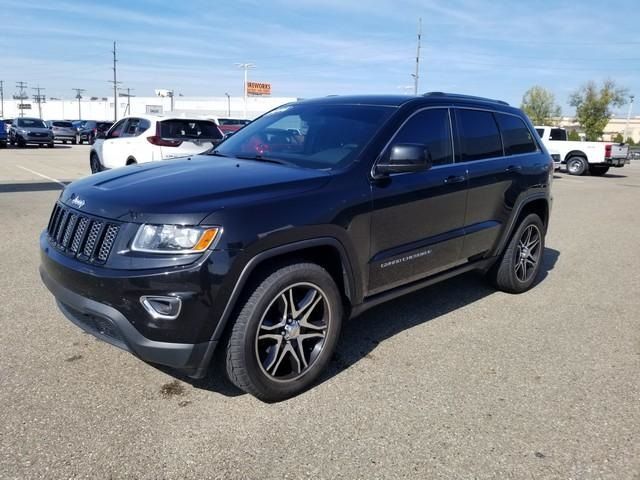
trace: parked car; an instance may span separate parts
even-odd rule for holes
[[[53,134],[54,141],[59,141],[65,144],[68,142],[75,144],[77,143],[77,133],[72,122],[69,121],[55,120],[47,122]]]
[[[44,122],[42,119],[36,118],[21,117],[14,119],[13,123],[9,131],[9,141],[12,146],[16,144],[20,147],[24,147],[29,144],[40,145],[47,145],[51,148],[55,147],[53,133]]]
[[[213,122],[207,120],[156,116],[125,117],[113,125],[106,134],[97,136],[95,142],[90,151],[90,166],[92,173],[138,163],[143,163],[174,158],[196,155],[211,149],[214,145],[221,141],[223,134]]]
[[[569,175],[582,175],[588,172],[594,176],[601,176],[607,173],[610,167],[621,168],[627,163],[629,150],[628,145],[608,142],[597,142],[569,141],[567,131],[561,128],[546,126],[535,126],[536,130],[546,147],[560,155],[560,165],[565,167]]]
[[[230,133],[234,133],[243,127],[251,122],[250,120],[237,119],[233,118],[217,118],[216,122],[220,129],[225,135]]]
[[[14,119],[3,119],[2,122],[4,123],[5,129],[5,130],[7,133],[7,135],[12,124]]]
[[[485,272],[497,288],[514,294],[532,289],[541,268],[551,205],[552,160],[525,114],[503,102],[435,92],[421,97],[395,96],[330,97],[293,103],[270,111],[223,142],[207,155],[105,172],[76,181],[64,189],[40,238],[42,279],[69,320],[95,336],[151,362],[174,367],[195,378],[204,377],[217,349],[223,349],[223,367],[233,384],[265,401],[278,401],[296,394],[311,386],[331,361],[343,321],[387,300],[471,270]]]
[[[4,121],[0,121],[0,148],[6,148],[7,146],[7,134],[5,125]]]
[[[78,131],[78,141],[81,145],[84,142],[93,145],[97,136],[99,135],[103,135],[107,132],[114,122],[108,121],[97,121],[90,120],[82,122],[82,125]]]

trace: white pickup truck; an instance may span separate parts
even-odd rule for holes
[[[535,126],[536,130],[549,152],[554,154],[555,167],[566,166],[567,172],[572,175],[584,175],[587,171],[594,176],[601,176],[607,173],[610,167],[623,167],[628,161],[628,145],[603,142],[568,141],[567,131],[561,128],[546,126]]]

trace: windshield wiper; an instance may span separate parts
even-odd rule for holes
[[[231,157],[228,155],[220,153],[218,150],[208,151],[207,155],[210,155],[222,157],[227,157],[225,158]]]
[[[261,156],[263,155],[235,155],[234,157],[239,159],[248,160],[252,160],[265,162],[278,164],[283,165],[291,166],[292,164],[288,162],[282,160]]]

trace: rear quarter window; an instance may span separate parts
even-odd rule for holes
[[[516,116],[507,114],[497,113],[496,118],[501,132],[505,155],[513,155],[529,153],[537,151],[537,147],[530,131],[522,120]]]
[[[555,141],[566,141],[567,137],[566,130],[557,128],[553,128],[555,129],[551,129],[550,136],[550,140]]]
[[[222,139],[222,134],[214,122],[201,120],[177,119],[172,119],[160,122],[160,135],[162,138],[181,139]]]
[[[490,158],[499,157],[503,155],[502,144],[497,124],[492,113],[488,111],[477,110],[457,109],[456,114],[461,155],[461,162],[480,160]]]

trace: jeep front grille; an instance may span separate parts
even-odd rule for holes
[[[117,223],[112,223],[77,212],[57,203],[54,208],[47,229],[49,242],[59,250],[80,260],[95,263],[106,263],[117,236],[120,227]]]

